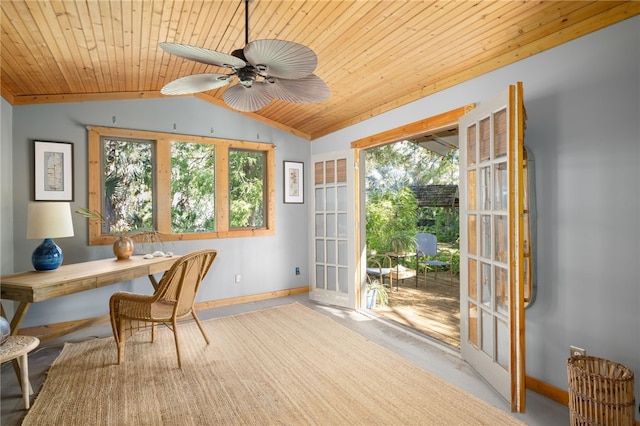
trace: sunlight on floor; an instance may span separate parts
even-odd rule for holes
[[[340,308],[322,305],[318,305],[317,308],[333,315],[340,318],[347,319],[355,321],[372,321],[372,318],[363,313],[359,311],[344,310]]]

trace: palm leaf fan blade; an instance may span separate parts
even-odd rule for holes
[[[182,95],[208,91],[222,87],[226,85],[231,81],[231,77],[223,74],[205,73],[203,74],[196,74],[183,77],[172,81],[168,83],[161,89],[161,93],[167,95]]]
[[[288,102],[299,103],[310,103],[321,102],[329,98],[331,94],[329,89],[322,79],[313,74],[303,78],[294,80],[284,79],[268,79],[267,87],[273,96]]]
[[[317,56],[312,50],[305,46],[294,42],[279,40],[266,39],[250,42],[244,49],[244,54],[247,60],[266,75],[274,77],[290,79],[299,79],[307,76],[314,72],[317,66]],[[260,68],[263,66],[267,68],[264,71]]]
[[[224,96],[225,102],[234,109],[245,112],[254,112],[266,106],[273,98],[264,83],[260,82],[254,82],[252,87],[245,88],[241,83],[231,87],[225,91]]]
[[[182,58],[210,65],[214,65],[228,68],[237,69],[246,66],[246,64],[242,59],[223,53],[200,47],[168,42],[163,42],[158,45],[165,51]]]

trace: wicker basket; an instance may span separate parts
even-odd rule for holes
[[[600,358],[588,356],[576,356],[567,359],[568,375],[570,422],[572,426],[583,425],[606,425],[631,426],[635,424],[634,373],[630,369],[620,364]]]

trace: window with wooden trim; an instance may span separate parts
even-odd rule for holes
[[[272,144],[102,127],[89,127],[88,166],[89,192],[88,209],[99,212],[106,220],[102,223],[97,220],[89,220],[89,245],[111,244],[115,233],[124,228],[156,230],[166,240],[188,240],[273,235],[275,231],[275,152]]]
[[[266,199],[265,186],[265,172],[266,154],[260,151],[229,149],[229,189],[230,219],[229,224],[232,229],[251,227],[249,228],[257,228],[263,227],[265,223],[264,208]]]

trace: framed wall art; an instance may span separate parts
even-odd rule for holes
[[[34,141],[34,201],[74,201],[73,180],[73,144],[65,142]]]
[[[304,203],[304,165],[302,162],[284,161],[284,203]]]

